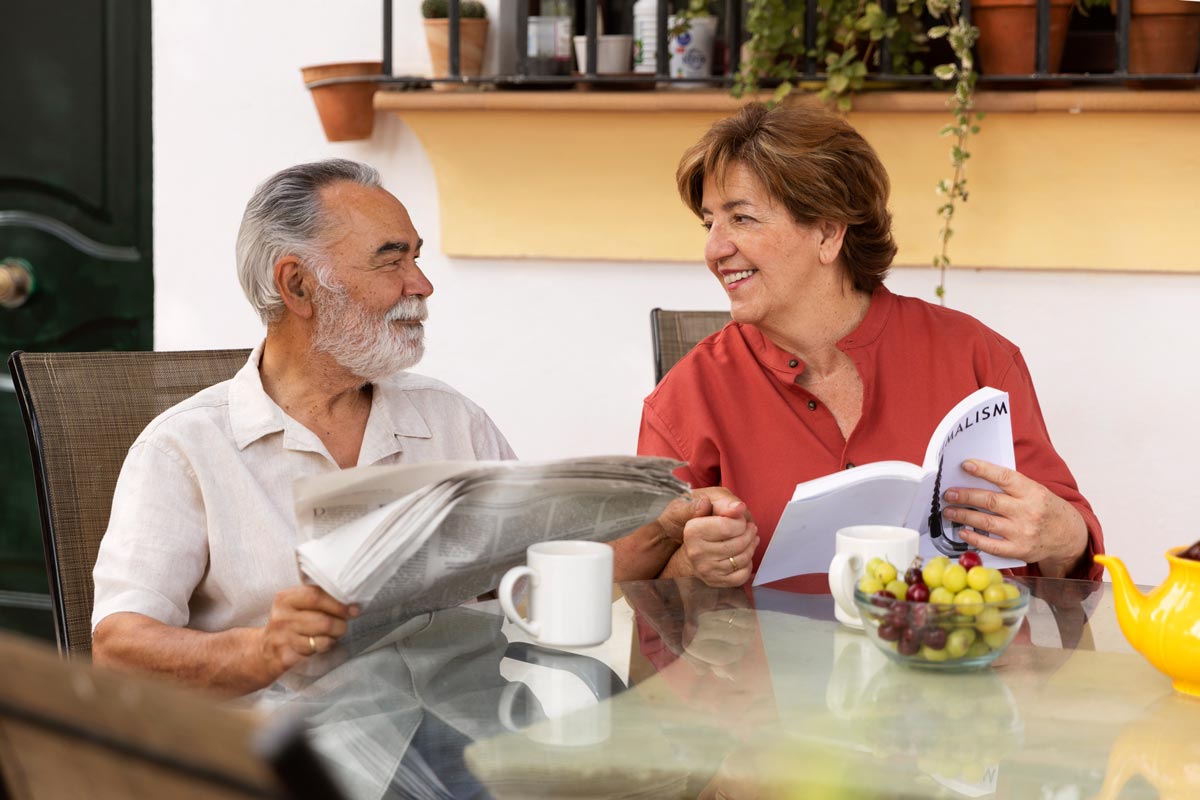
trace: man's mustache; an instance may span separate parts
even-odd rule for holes
[[[387,314],[387,321],[421,322],[427,319],[428,314],[424,296],[413,296],[402,298]]]

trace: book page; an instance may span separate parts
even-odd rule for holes
[[[1022,566],[1025,562],[990,555],[969,546],[957,535],[960,526],[943,518],[942,512],[946,506],[942,496],[950,487],[999,491],[995,485],[964,470],[961,465],[968,459],[982,460],[1007,468],[1015,468],[1015,461],[1008,394],[992,387],[984,387],[971,394],[951,410],[935,430],[925,457],[925,466],[932,479],[926,481],[910,512],[910,517],[925,520],[917,529],[923,533],[919,553],[925,558],[942,555],[955,559],[967,550],[977,550],[986,566],[998,568]]]
[[[913,504],[913,495],[921,480],[919,467],[903,462],[877,462],[882,465],[891,465],[892,475],[882,475],[879,468],[864,482],[846,483],[853,474],[874,465],[867,465],[827,477],[843,477],[841,489],[829,492],[827,479],[821,477],[820,494],[815,497],[794,500],[787,505],[754,578],[753,586],[797,575],[827,572],[835,551],[835,534],[839,528],[865,524],[904,525],[906,510]],[[907,474],[894,474],[898,469]]]

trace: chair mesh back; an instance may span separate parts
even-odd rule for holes
[[[731,321],[730,313],[722,311],[671,311],[656,308],[652,310],[651,317],[655,364],[655,379],[658,383],[669,369],[691,350],[698,342],[719,330]]]
[[[127,450],[146,425],[161,412],[202,389],[232,377],[248,359],[248,350],[169,352],[15,353],[12,360],[12,372],[26,417],[38,487],[51,596],[60,651],[69,655],[91,653],[92,572],[101,539],[107,527],[115,484]]]

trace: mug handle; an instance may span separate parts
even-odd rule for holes
[[[861,559],[857,554],[845,553],[838,553],[834,557],[830,565],[828,576],[829,587],[835,601],[842,611],[853,619],[859,619],[859,614],[854,601],[854,575],[861,567]]]
[[[531,590],[537,586],[537,574],[533,569],[525,565],[521,565],[510,569],[501,580],[497,593],[500,604],[507,618],[512,622],[532,636],[536,638],[540,636],[541,625],[533,620],[522,617],[516,608],[512,596],[516,582],[523,577],[528,577],[530,582]]]

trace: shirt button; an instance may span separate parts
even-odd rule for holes
[[[798,362],[799,363],[797,359],[791,359],[788,363],[789,368],[794,368],[798,366]]]
[[[847,462],[845,466],[846,470],[851,469],[855,467],[854,463],[850,462]]]
[[[808,408],[814,412],[817,408],[817,404],[815,400],[809,400],[807,404]]]

